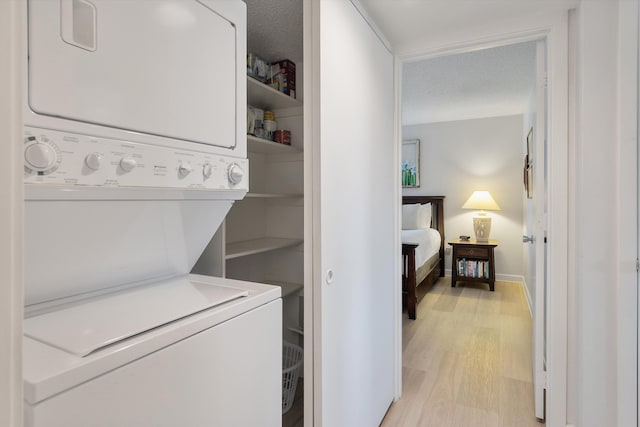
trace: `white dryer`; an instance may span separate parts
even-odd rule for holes
[[[128,0],[28,0],[28,51],[24,117],[25,199],[25,289],[24,358],[25,416],[26,426],[279,426],[281,407],[281,304],[279,287],[188,274],[234,202],[248,192],[245,103],[246,11],[241,0]]]

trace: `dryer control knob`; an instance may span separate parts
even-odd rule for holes
[[[60,162],[60,156],[57,147],[46,138],[40,139],[33,137],[28,137],[26,140],[26,144],[24,152],[25,164],[25,168],[31,172],[36,172],[40,174],[48,174],[56,170]]]
[[[134,169],[137,165],[137,163],[135,159],[131,157],[123,157],[120,161],[120,166],[125,172],[129,172]]]
[[[89,153],[85,158],[85,163],[88,168],[92,170],[98,170],[101,166],[102,161],[103,159],[103,155],[99,153]]]
[[[205,179],[207,179],[211,177],[213,172],[213,168],[211,164],[209,163],[205,163],[203,166],[203,168],[202,172]]]
[[[244,176],[244,172],[238,164],[234,163],[229,166],[228,172],[228,176],[229,182],[235,185],[241,182]]]
[[[193,167],[188,163],[184,163],[179,165],[178,169],[178,173],[180,177],[185,177],[190,174],[193,170]]]

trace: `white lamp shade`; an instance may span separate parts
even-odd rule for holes
[[[468,199],[462,207],[464,209],[487,210],[500,210],[499,206],[488,191],[474,191],[470,198]]]
[[[491,218],[486,215],[485,210],[500,210],[500,208],[488,191],[474,191],[470,198],[465,203],[462,207],[464,209],[472,209],[481,211],[473,220],[474,231],[477,242],[488,242],[491,229]]]

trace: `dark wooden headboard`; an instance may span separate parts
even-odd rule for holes
[[[423,204],[428,203],[432,203],[432,222],[431,227],[438,230],[441,236],[440,253],[440,257],[441,271],[444,272],[444,251],[445,243],[444,220],[444,202],[445,196],[403,196],[402,200],[402,204],[414,204],[418,203]]]

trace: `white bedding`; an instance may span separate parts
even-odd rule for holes
[[[427,229],[402,230],[402,243],[419,244],[415,251],[415,255],[416,269],[423,265],[426,261],[439,251],[441,242],[441,237],[439,232],[434,229],[431,228]]]

